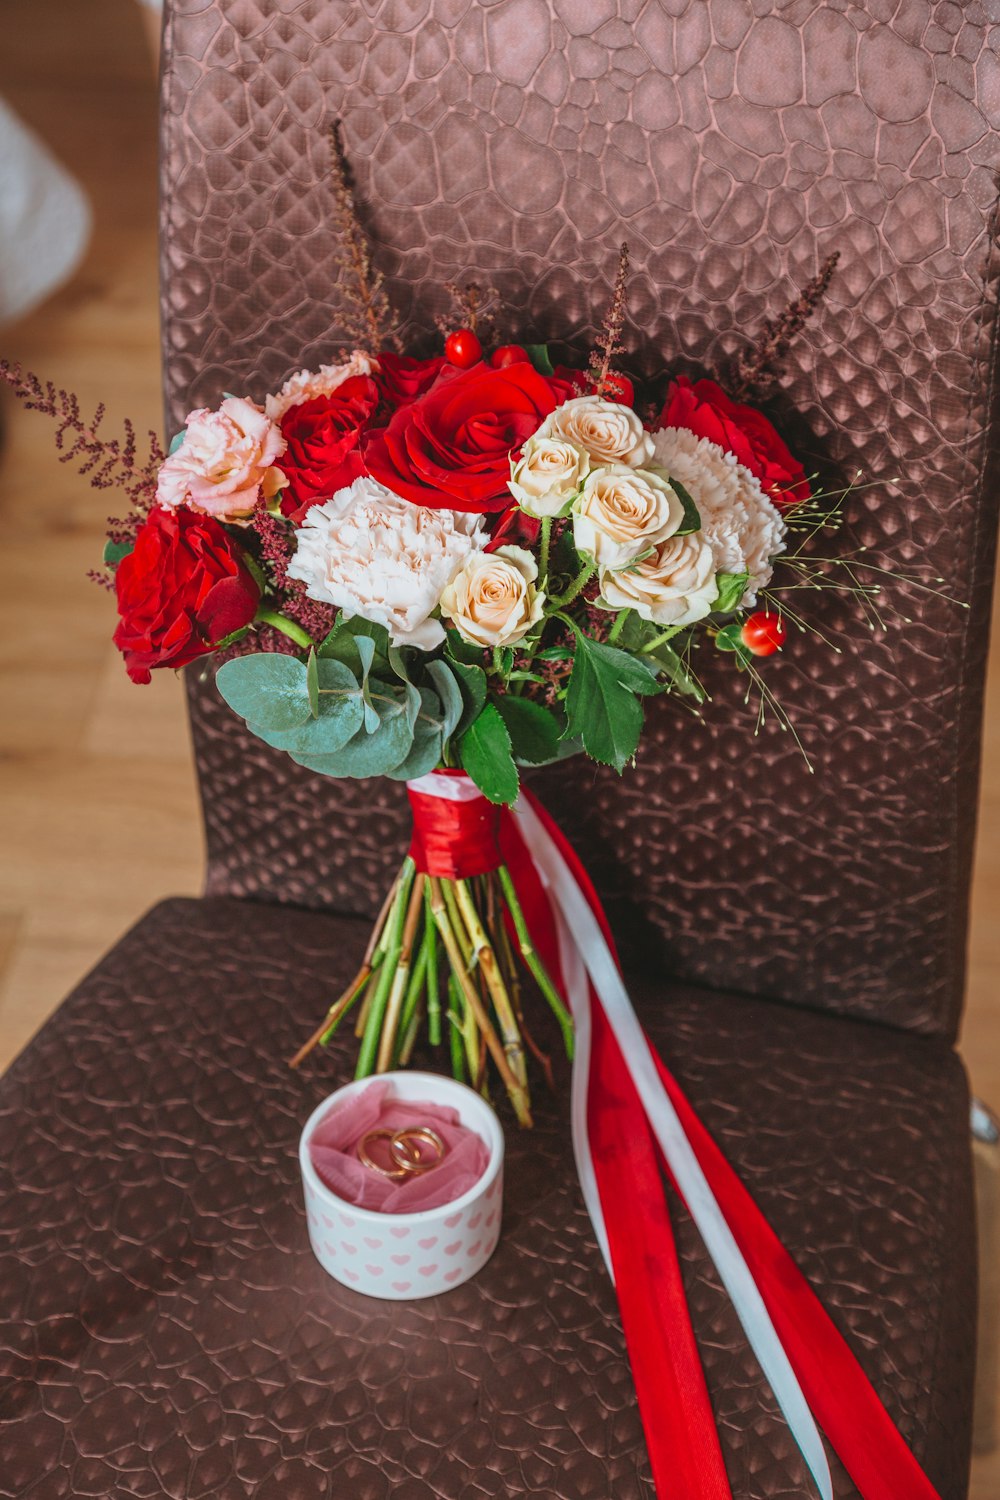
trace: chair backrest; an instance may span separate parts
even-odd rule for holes
[[[163,342],[169,422],[233,389],[260,397],[293,369],[330,360],[340,346],[324,124],[340,117],[363,211],[411,344],[428,349],[445,282],[475,277],[498,287],[510,312],[504,336],[554,337],[585,354],[604,308],[621,238],[632,248],[631,365],[645,379],[672,369],[717,371],[835,248],[842,258],[829,298],[793,351],[776,413],[800,449],[833,471],[880,482],[853,498],[852,531],[869,564],[941,575],[965,607],[886,584],[910,621],[872,634],[848,597],[804,596],[803,611],[844,653],[797,632],[766,674],[816,766],[811,775],[790,734],[768,726],[754,739],[755,710],[720,654],[702,650],[700,669],[714,696],[701,723],[668,701],[653,704],[637,767],[620,778],[579,762],[537,776],[539,789],[588,862],[629,956],[685,979],[952,1035],[961,1001],[997,494],[992,418],[997,266],[993,250],[1000,64],[988,45],[988,5],[906,1],[840,8],[823,0],[498,0],[174,0],[167,18],[162,126]],[[249,738],[217,699],[209,675],[191,673],[191,703],[208,832],[210,890],[371,913],[408,837],[400,788],[318,780]]]

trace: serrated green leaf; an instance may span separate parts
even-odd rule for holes
[[[221,695],[232,709],[249,723],[269,731],[291,730],[311,718],[305,665],[295,657],[277,653],[256,653],[233,659],[220,667],[215,679]]]
[[[643,709],[637,694],[646,695],[663,691],[652,667],[620,650],[598,643],[581,633],[576,634],[574,664],[566,696],[567,734],[581,739],[588,755],[601,763],[612,765],[620,774],[637,749],[643,723]]]
[[[109,539],[105,544],[102,555],[102,560],[105,565],[115,568],[127,556],[131,554],[134,549],[134,541],[116,542]]]
[[[451,660],[469,665],[481,666],[484,658],[483,648],[476,646],[472,643],[465,641],[456,629],[452,629],[447,632],[446,654]]]
[[[311,648],[307,662],[306,676],[308,697],[312,718],[318,718],[320,710],[319,689],[319,680],[315,648]]]
[[[444,660],[434,660],[428,663],[427,670],[439,697],[442,711],[442,737],[446,742],[455,731],[462,717],[464,710],[464,702],[463,695],[454,671]]]
[[[509,734],[502,718],[495,705],[489,701],[458,741],[458,754],[463,768],[489,800],[497,804],[509,804],[516,800],[519,787],[518,771],[513,759]]]
[[[552,376],[555,371],[548,350],[547,344],[528,344],[523,346],[534,368],[541,374],[545,376]]]
[[[712,611],[716,613],[728,613],[737,608],[745,592],[750,580],[750,572],[733,573],[721,572],[716,575],[718,594],[712,606]]]
[[[464,664],[456,661],[451,661],[447,664],[455,677],[461,689],[463,700],[463,710],[460,720],[452,732],[455,737],[461,735],[481,711],[487,696],[487,677],[481,667]]]
[[[531,700],[506,694],[496,700],[496,705],[510,736],[512,752],[517,762],[534,765],[542,765],[558,758],[560,734],[563,726],[548,708]]]

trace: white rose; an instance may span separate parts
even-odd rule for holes
[[[578,551],[590,554],[602,568],[617,569],[625,566],[643,552],[674,534],[683,522],[684,507],[665,474],[615,464],[594,471],[589,475],[573,508],[574,541]]]
[[[546,418],[537,436],[565,440],[588,453],[595,464],[619,463],[638,468],[647,464],[653,455],[653,437],[645,431],[638,416],[631,408],[595,395],[573,398],[558,408]]]
[[[767,586],[773,573],[772,560],[785,549],[786,528],[783,519],[752,474],[719,446],[684,429],[668,427],[655,434],[655,460],[689,492],[701,518],[701,533],[712,549],[717,572],[749,573],[750,580],[741,604],[752,607],[759,590]]]
[[[432,650],[445,639],[441,622],[430,618],[448,584],[471,553],[488,540],[479,516],[416,506],[395,495],[366,475],[322,504],[312,505],[296,535],[297,549],[287,573],[305,583],[309,597],[341,608],[348,619],[355,615],[387,627],[392,643]]]
[[[473,644],[487,648],[509,646],[521,640],[542,617],[545,595],[535,588],[538,572],[533,556],[521,547],[505,546],[490,554],[480,552],[470,556],[445,590],[441,599],[442,614],[453,621],[463,637]]]
[[[321,365],[318,372],[303,370],[291,376],[276,395],[266,396],[266,410],[269,418],[278,424],[290,408],[321,396],[329,396],[348,379],[359,376],[370,375],[378,368],[377,363],[363,351],[355,350],[348,361],[336,366]]]
[[[662,625],[688,625],[710,614],[718,592],[712,548],[699,532],[683,536],[674,536],[657,546],[651,554],[624,570],[603,570],[600,576],[603,600],[616,609],[633,609],[643,618]]]
[[[565,439],[534,436],[526,443],[509,483],[509,489],[525,512],[537,518],[558,516],[577,492],[590,467],[587,454]]]

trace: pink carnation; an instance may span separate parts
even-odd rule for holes
[[[244,520],[251,515],[260,494],[274,495],[283,478],[272,466],[285,449],[285,441],[277,425],[253,402],[243,398],[227,397],[217,412],[199,408],[188,415],[182,442],[163,464],[157,480],[157,504],[172,510],[182,506],[226,521]]]

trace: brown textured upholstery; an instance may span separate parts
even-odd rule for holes
[[[0,1340],[0,1496],[49,1500],[85,1495],[107,1500],[446,1500],[544,1496],[548,1500],[653,1500],[647,1461],[614,1300],[578,1193],[569,1142],[568,1098],[539,1097],[535,1132],[509,1131],[504,1229],[496,1256],[472,1284],[419,1304],[382,1304],[341,1288],[322,1272],[308,1246],[295,1148],[302,1119],[350,1064],[347,1045],[303,1081],[283,1063],[364,948],[366,923],[213,897],[161,904],[95,971],[11,1070],[0,1093],[0,1297],[6,1314]],[[955,1121],[967,1107],[961,1066],[943,1043],[857,1022],[636,977],[632,993],[699,1110],[824,1298],[945,1500],[965,1496],[974,1311],[969,1152]],[[799,1500],[810,1493],[807,1476],[684,1215],[676,1212],[686,1274],[736,1500]],[[837,1500],[856,1493],[836,1468]]]
[[[634,252],[635,368],[715,368],[836,246],[844,256],[832,297],[797,349],[776,411],[803,450],[832,471],[902,479],[857,497],[853,527],[874,558],[944,574],[969,611],[926,596],[905,601],[915,623],[873,640],[846,602],[816,597],[813,618],[846,646],[842,658],[798,635],[768,676],[792,710],[818,770],[810,777],[787,734],[751,739],[752,720],[722,664],[701,664],[716,699],[702,725],[659,703],[636,770],[619,779],[579,764],[536,779],[605,892],[642,1014],[696,1104],[840,1325],[945,1500],[966,1495],[975,1296],[966,1083],[951,1048],[960,1000],[997,479],[992,435],[995,265],[991,262],[1000,69],[989,43],[990,4],[705,0],[177,0],[167,8],[163,129],[164,351],[171,422],[226,388],[262,393],[294,367],[331,358],[339,344],[321,125],[339,113],[382,264],[417,341],[443,308],[440,282],[477,273],[503,290],[512,334],[549,331],[586,350],[622,234]],[[93,973],[12,1069],[0,1091],[0,1497],[140,1496],[150,1500],[452,1500],[542,1494],[556,1500],[651,1500],[651,1483],[618,1321],[570,1163],[566,1098],[540,1102],[534,1134],[510,1134],[506,1220],[498,1256],[473,1284],[423,1305],[381,1305],[339,1288],[321,1273],[307,1247],[294,1154],[299,1123],[349,1068],[340,1046],[295,1077],[283,1064],[358,957],[371,913],[407,835],[399,788],[319,781],[246,736],[202,675],[188,674],[209,841],[208,898],[159,906]],[[690,1226],[675,1212],[698,1332],[737,1500],[799,1500],[808,1480]],[[837,1500],[856,1493],[835,1467]]]
[[[715,698],[701,726],[671,703],[654,703],[637,770],[620,779],[581,763],[543,781],[552,810],[580,840],[623,940],[680,976],[954,1036],[962,992],[967,890],[978,764],[979,717],[997,495],[989,433],[996,269],[990,258],[1000,115],[1000,66],[988,43],[988,6],[908,1],[847,8],[806,0],[783,5],[732,0],[379,0],[277,5],[260,0],[178,0],[168,22],[163,127],[164,343],[170,423],[229,388],[260,396],[294,368],[332,358],[339,346],[323,121],[339,114],[364,208],[411,343],[426,343],[446,280],[478,273],[506,296],[510,334],[568,335],[577,354],[587,351],[623,236],[632,248],[632,367],[653,378],[665,368],[714,369],[838,247],[843,260],[827,304],[795,349],[777,412],[805,454],[828,471],[902,482],[859,494],[851,508],[854,534],[875,561],[942,574],[969,611],[924,594],[899,596],[914,624],[873,639],[854,605],[833,596],[809,599],[809,618],[844,645],[842,658],[797,633],[766,677],[789,710],[817,768],[811,777],[790,736],[770,727],[757,742],[731,666],[706,647],[699,666]],[[208,815],[211,890],[370,912],[406,837],[401,795],[315,779],[278,756],[265,760],[276,792],[247,804],[261,756],[215,708],[208,684],[194,711]],[[374,797],[387,811],[378,829],[361,830],[366,859],[348,870],[342,827],[365,823]]]

